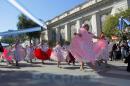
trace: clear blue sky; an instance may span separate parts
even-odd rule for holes
[[[51,19],[60,14],[76,6],[76,5],[80,5],[79,4],[84,2],[88,0],[17,0],[17,2],[18,2],[24,7],[37,18],[41,19],[45,21]],[[17,26],[16,25],[18,21],[18,14],[19,16],[21,12],[19,11],[8,2],[8,0],[0,0],[0,32],[6,31],[10,29],[17,29]]]

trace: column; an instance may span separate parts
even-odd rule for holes
[[[45,40],[48,40],[48,30],[46,30],[45,33]]]
[[[43,40],[50,40],[50,38],[48,38],[48,31],[46,30],[47,31],[42,31],[40,37],[40,42]],[[51,35],[50,33],[49,35]]]
[[[57,27],[56,30],[56,41],[60,41],[60,28]]]
[[[65,39],[66,41],[70,41],[71,39],[71,32],[70,23],[66,23],[68,24],[65,24]]]
[[[40,43],[43,39],[43,32],[42,30],[40,37]]]
[[[77,20],[76,23],[77,34],[79,31],[80,27],[81,23],[80,25],[80,20]]]
[[[68,25],[66,24],[64,25],[65,33],[65,41],[68,41]]]
[[[92,29],[92,33],[98,36],[100,34],[101,30],[101,22],[100,15],[98,13],[94,13],[96,14],[93,14],[91,19]]]

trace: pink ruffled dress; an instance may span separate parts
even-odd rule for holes
[[[66,53],[62,48],[60,45],[55,45],[57,46],[53,48],[50,58],[51,59],[55,61],[60,61],[61,62],[65,61],[65,59],[66,55],[65,57]]]
[[[74,37],[71,42],[70,47],[70,51],[77,61],[78,60],[80,63],[81,61],[86,62],[94,62],[95,60],[95,52],[93,50],[94,45],[92,40],[93,36],[94,35],[90,33],[83,28],[80,28],[80,32],[79,32],[81,35],[81,37],[77,35],[75,36]]]
[[[11,60],[12,62],[13,55],[11,55],[11,51],[6,49],[5,47],[4,50],[4,51],[2,55],[4,59],[5,59],[10,62]]]
[[[109,58],[108,45],[108,41],[105,39],[99,39],[97,43],[95,45],[94,50],[96,55],[96,59],[98,60],[105,59],[103,60],[108,60]]]
[[[15,45],[14,53],[14,57],[16,61],[21,61],[25,59],[26,55],[26,51],[22,46],[18,44],[19,45]]]

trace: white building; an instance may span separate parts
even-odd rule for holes
[[[89,0],[89,1],[79,5],[65,12],[58,16],[57,16],[51,20],[50,20],[47,22],[49,31],[44,31],[42,35],[41,34],[41,39],[52,40],[57,40],[57,41],[61,39],[61,38],[67,41],[70,41],[73,36],[73,33],[78,31],[81,25],[86,22],[87,23],[90,25],[90,31],[96,35],[99,35],[102,30],[102,22],[104,21],[106,16],[111,14],[113,15],[121,10],[124,10],[129,8],[130,6],[130,0]]]

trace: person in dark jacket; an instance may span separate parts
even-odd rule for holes
[[[69,59],[66,59],[69,61],[67,61],[70,66],[70,63],[74,63],[72,64],[75,65],[75,59],[71,53],[72,52],[68,52],[69,56]]]
[[[0,52],[4,52],[3,46],[2,45],[0,41]]]
[[[127,64],[128,62],[127,71],[130,72],[130,53],[127,58]]]
[[[117,50],[116,52],[117,48],[117,44],[114,44],[112,48],[112,53],[113,57],[112,55],[111,60],[115,60],[117,56]]]

